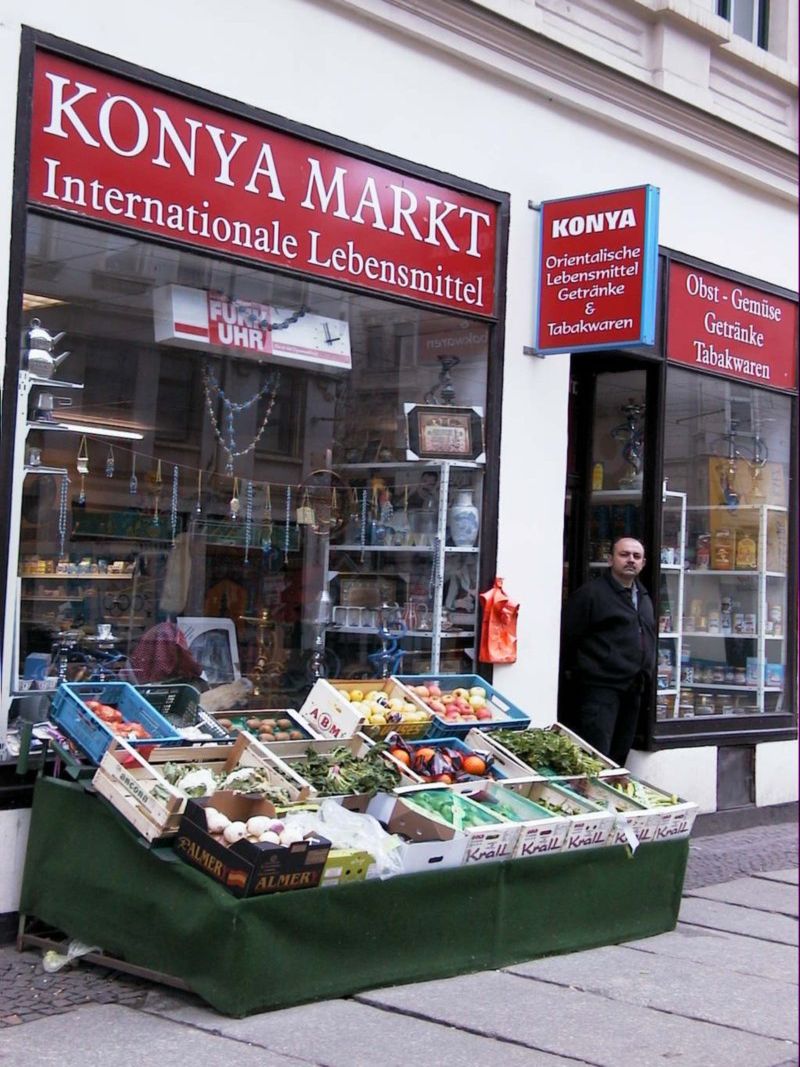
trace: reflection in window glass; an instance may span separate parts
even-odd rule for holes
[[[592,491],[590,517],[590,562],[596,570],[606,564],[614,538],[626,535],[642,538],[642,492],[644,465],[645,404],[645,372],[640,370],[598,374],[596,381],[592,459]]]
[[[699,375],[669,366],[666,399],[664,470],[670,496],[665,499],[661,554],[659,682],[659,718],[758,716],[787,712],[791,707],[785,634],[788,600],[788,513],[790,466],[790,398],[717,377]]]
[[[380,621],[405,629],[403,671],[423,674],[431,665],[435,523],[426,533],[414,505],[420,490],[441,476],[435,464],[407,461],[404,404],[451,404],[484,409],[489,327],[476,322],[90,228],[31,215],[27,238],[25,326],[36,316],[51,334],[65,333],[56,350],[70,350],[48,387],[33,387],[26,459],[37,471],[24,482],[21,539],[20,672],[59,665],[72,680],[102,672],[140,682],[197,681],[210,685],[215,679],[189,647],[186,619],[219,619],[231,639],[230,660],[252,688],[250,707],[298,707],[316,676],[375,677],[381,669],[367,657],[381,650]],[[478,587],[477,547],[447,557],[444,573],[442,671],[471,671]],[[481,509],[480,473],[466,466],[451,470],[449,504],[462,488]],[[208,302],[218,300],[226,343],[209,343]],[[308,352],[323,353],[329,364],[321,367]],[[147,634],[147,656],[135,656]],[[337,367],[350,351],[352,368]]]

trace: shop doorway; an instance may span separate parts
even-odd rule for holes
[[[614,538],[627,534],[642,540],[650,558],[656,512],[658,456],[657,416],[662,363],[619,354],[593,353],[571,357],[567,466],[563,536],[563,601],[584,582],[603,573]],[[569,691],[562,674],[559,695],[559,720],[569,724]],[[652,563],[647,563],[641,578],[649,589]]]

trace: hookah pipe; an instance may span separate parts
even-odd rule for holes
[[[381,649],[367,656],[368,661],[374,665],[381,678],[386,678],[393,674],[401,673],[402,660],[406,651],[399,647],[399,641],[407,633],[407,625],[400,619],[394,619],[391,630],[384,616],[384,607],[380,608],[381,616],[381,624],[378,631],[378,635],[381,641]]]
[[[739,503],[739,496],[734,487],[734,483],[736,472],[736,462],[738,454],[736,447],[736,439],[738,427],[738,423],[735,419],[731,419],[731,429],[728,435],[728,461],[722,479],[722,493],[726,506],[733,508],[737,507]]]

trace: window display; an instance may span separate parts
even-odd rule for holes
[[[409,460],[405,405],[440,407],[481,412],[485,409],[489,328],[463,319],[235,263],[32,214],[28,222],[21,411],[26,463],[22,485],[19,560],[17,693],[96,676],[141,682],[200,679],[200,684],[243,683],[251,707],[294,707],[320,675],[374,676],[388,641],[407,654],[406,670],[445,669],[440,644],[457,669],[471,669],[474,659],[481,465],[469,460]],[[461,358],[443,357],[455,345]]]
[[[669,366],[666,402],[664,470],[667,488],[663,502],[659,603],[659,654],[656,720],[662,723],[697,719],[768,718],[790,713],[793,707],[785,625],[790,585],[788,531],[791,413],[791,398],[732,381],[697,375]]]

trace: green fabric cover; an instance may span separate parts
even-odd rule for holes
[[[675,928],[688,853],[688,839],[641,845],[632,858],[619,846],[315,889],[240,900],[164,848],[150,849],[109,806],[74,783],[42,778],[36,784],[20,911],[128,962],[179,978],[221,1014],[239,1016],[393,984],[440,978],[653,935]]]

